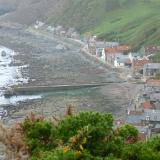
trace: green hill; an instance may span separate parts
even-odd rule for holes
[[[122,43],[126,43],[132,45],[133,48],[138,48],[143,45],[148,44],[156,44],[160,45],[160,0],[46,0],[9,0],[0,0],[0,5],[5,4],[9,4],[10,8],[12,4],[14,10],[16,5],[17,6],[16,10],[10,13],[0,17],[0,21],[10,21],[19,23],[27,25],[34,23],[37,19],[48,22],[50,24],[60,24],[67,27],[75,27],[79,32],[84,33],[89,32],[103,39],[115,41],[119,41]],[[1,11],[5,12],[1,8],[0,12]]]
[[[160,44],[160,15],[159,17],[160,12],[159,8],[160,8],[160,0],[84,0],[67,0],[64,8],[58,16],[57,15],[51,16],[48,20],[48,22],[53,23],[63,24],[65,26],[73,26],[82,33],[89,32],[96,35],[100,38],[108,40],[114,40],[119,41],[122,43],[126,43],[131,45],[135,48],[139,48],[141,45],[150,44]]]

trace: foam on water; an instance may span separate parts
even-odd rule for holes
[[[16,105],[18,102],[22,102],[28,100],[39,99],[43,96],[39,95],[31,95],[33,96],[25,95],[21,95],[19,96],[14,96],[10,98],[5,98],[4,96],[0,96],[0,101],[1,103],[0,104],[3,105],[10,105],[8,104],[12,105]]]
[[[41,96],[19,96],[11,97],[10,99],[6,99],[3,94],[6,89],[14,85],[26,83],[28,83],[29,78],[28,77],[24,78],[22,75],[21,71],[24,67],[28,67],[26,66],[12,66],[10,65],[11,63],[14,59],[14,55],[16,55],[16,53],[12,50],[2,46],[0,46],[0,106],[8,104],[15,104],[21,101],[24,101],[34,99],[41,98]]]

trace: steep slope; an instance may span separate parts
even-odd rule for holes
[[[138,48],[142,45],[149,44],[160,44],[160,15],[159,17],[160,12],[159,8],[160,8],[160,0],[100,0],[102,1],[96,0],[68,0],[68,4],[65,9],[60,16],[50,18],[48,22],[53,22],[62,24],[68,26],[73,26],[77,28],[82,33],[86,32],[90,32],[97,35],[100,38],[108,40],[114,40],[130,44],[134,49]]]
[[[49,17],[53,15],[51,14],[55,14],[56,15],[58,11],[58,9],[64,6],[63,3],[66,0],[12,0],[16,3],[16,7],[15,11],[0,17],[0,20],[3,21],[7,21],[16,22],[22,24],[29,25],[36,21],[38,19],[46,21],[45,20]],[[11,0],[6,0],[9,2],[6,4],[12,4]],[[4,0],[0,0],[0,2],[1,4],[1,1],[5,1]]]
[[[93,29],[92,32],[98,35],[99,37],[112,40],[118,40],[122,42],[123,43],[127,43],[131,44],[134,48],[138,48],[142,45],[149,44],[160,44],[160,18],[159,16],[160,12],[159,7],[160,9],[160,1],[158,0],[146,1],[138,0],[140,1],[135,1],[135,2],[132,6],[128,6],[128,8],[124,9],[125,8],[120,8],[107,14],[103,22]]]
[[[12,6],[17,6],[15,10],[1,17],[0,20],[11,21],[29,25],[38,19],[45,21],[50,24],[60,24],[66,27],[75,27],[79,32],[84,33],[90,32],[92,34],[96,34],[100,38],[108,40],[120,41],[122,43],[126,43],[132,45],[133,48],[140,48],[140,46],[147,44],[156,44],[160,45],[160,9],[160,0],[7,0],[5,1],[16,5]],[[0,0],[0,4],[2,1],[4,2],[5,0]]]

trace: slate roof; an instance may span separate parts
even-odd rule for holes
[[[120,63],[131,64],[131,61],[129,57],[127,56],[129,55],[118,54],[116,55],[115,56],[115,57],[118,63]]]
[[[149,116],[151,121],[160,121],[160,110],[159,110],[148,109],[144,110],[144,115],[142,120],[146,120],[146,117]]]
[[[145,112],[139,115],[133,114],[134,115],[130,114],[132,115],[127,115],[126,118],[126,123],[134,124],[138,125],[136,124],[141,124],[142,121],[146,121],[146,118],[149,117],[151,121],[156,121],[160,122],[160,110],[146,109],[143,111]]]
[[[143,119],[144,115],[142,114],[140,115],[127,115],[126,119],[126,123],[135,124],[140,124],[142,119]]]
[[[160,63],[147,63],[149,64],[145,64],[144,67],[144,68],[151,69],[160,69]]]

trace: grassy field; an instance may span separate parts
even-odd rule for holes
[[[155,1],[151,2],[148,2],[140,0],[133,4],[135,5],[130,6],[126,9],[121,8],[115,11],[111,12],[106,15],[106,20],[94,29],[93,28],[92,32],[97,34],[99,37],[107,39],[119,41],[123,43],[127,43],[131,45],[132,45],[133,48],[138,48],[142,45],[149,44],[159,44],[160,42],[160,20],[159,13],[160,13],[159,9],[160,5],[160,1],[153,0]]]
[[[159,8],[160,8],[160,0],[84,0],[86,1],[80,0],[69,0],[66,4],[65,8],[62,13],[59,17],[49,18],[48,21],[54,23],[58,23],[62,24],[66,26],[72,26],[78,29],[82,33],[90,32],[90,33],[94,34],[103,39],[110,40],[119,41],[122,43],[126,43],[131,45],[135,49],[141,48],[140,46],[148,44],[160,44],[160,15],[159,17],[160,12]]]
[[[160,52],[158,53],[151,58],[152,62],[155,63],[160,63]]]

